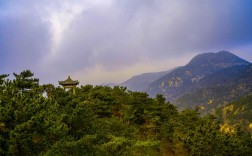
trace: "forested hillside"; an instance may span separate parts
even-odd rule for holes
[[[216,112],[219,119],[224,127],[229,127],[227,128],[232,129],[238,126],[243,130],[248,132],[252,133],[252,94],[249,95],[238,100],[237,100],[225,105],[221,105],[217,108]]]
[[[217,115],[209,115],[201,116],[197,109],[193,110],[187,109],[181,112],[173,105],[165,100],[162,95],[158,95],[154,98],[150,98],[146,93],[129,91],[124,87],[116,87],[112,88],[108,87],[87,85],[76,88],[76,93],[74,96],[70,91],[66,91],[59,87],[49,84],[40,85],[38,79],[34,78],[31,71],[27,70],[18,74],[14,74],[15,79],[9,80],[7,75],[0,75],[0,155],[49,155],[53,156],[58,155],[121,155],[158,155],[252,155],[252,146],[251,133],[242,129],[237,125],[229,131],[222,127],[225,126]]]

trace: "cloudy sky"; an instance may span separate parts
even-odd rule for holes
[[[200,53],[207,52],[215,52],[223,50],[227,50],[251,62],[252,62],[252,0],[246,0],[127,0],[0,0],[0,74],[7,73],[20,72],[26,69],[32,70],[42,83],[50,83],[57,84],[58,80],[65,80],[69,74],[74,79],[78,79],[83,85],[88,83],[95,84],[114,82],[123,82],[132,76],[146,72],[150,72],[167,70],[177,66],[184,65],[194,56]]]

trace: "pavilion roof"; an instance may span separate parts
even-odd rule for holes
[[[59,81],[59,84],[62,85],[78,85],[79,83],[79,81],[73,80],[72,80],[69,75],[68,78],[64,81]]]

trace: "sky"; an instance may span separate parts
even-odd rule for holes
[[[19,73],[24,70],[29,69],[39,78],[41,83],[48,83],[57,84],[59,80],[65,80],[70,74],[73,80],[79,80],[82,85],[89,84],[97,85],[103,83],[121,83],[133,76],[148,72],[155,72],[168,70],[174,67],[186,65],[194,56],[200,53],[211,52],[217,52],[223,50],[229,51],[248,61],[252,62],[252,0],[246,0],[143,0],[32,0],[0,0],[0,74],[11,74],[14,72]]]

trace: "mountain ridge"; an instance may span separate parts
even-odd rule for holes
[[[186,103],[186,100],[191,101],[198,101],[192,99],[193,98],[197,98],[197,96],[191,96],[191,99],[186,97],[184,101],[183,99],[183,104],[177,102],[177,100],[187,94],[189,94],[193,91],[204,88],[203,86],[206,84],[212,84],[204,87],[208,87],[210,88],[204,90],[205,92],[209,91],[213,93],[215,89],[211,91],[211,87],[213,88],[217,85],[214,81],[216,76],[210,76],[217,73],[223,77],[217,76],[219,81],[224,80],[229,77],[233,78],[237,78],[239,80],[231,80],[235,83],[245,83],[245,86],[249,86],[250,76],[246,79],[242,80],[242,76],[237,76],[237,73],[244,74],[250,74],[250,72],[247,73],[242,70],[248,70],[252,71],[250,67],[251,63],[227,51],[221,51],[216,53],[206,53],[200,54],[196,56],[186,65],[167,74],[155,81],[150,84],[145,91],[153,97],[157,94],[162,94],[168,100],[179,106],[183,105],[185,107],[192,107]],[[228,87],[232,90],[231,86],[225,86],[227,89]],[[223,75],[221,72],[223,70],[226,70]],[[248,93],[252,88],[248,87]],[[234,85],[233,87],[237,87],[239,85]],[[196,104],[193,106],[197,106],[197,102]]]
[[[222,64],[234,66],[232,65],[241,65],[245,63],[249,63],[249,62],[227,51],[220,51],[216,53],[212,52],[204,53],[196,55],[186,66],[198,66],[196,67],[203,65],[213,65],[213,64],[217,65]]]
[[[119,84],[121,86],[127,87],[129,90],[134,91],[144,91],[149,84],[161,77],[180,67],[176,67],[166,71],[156,72],[144,73],[139,75],[133,76],[131,78],[124,82]]]

